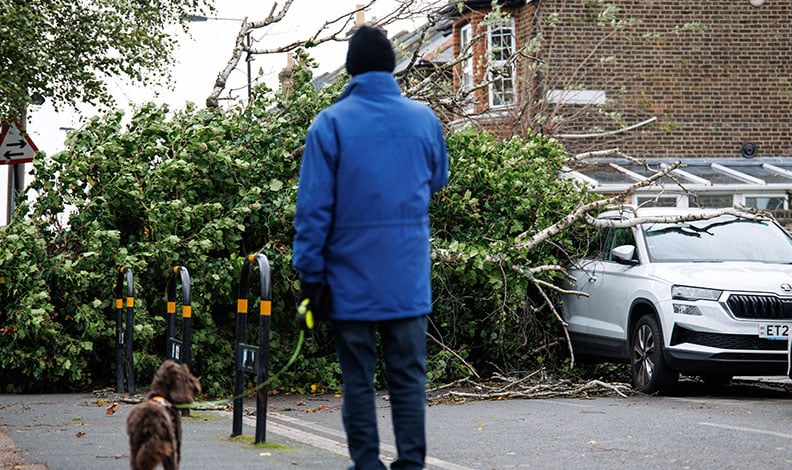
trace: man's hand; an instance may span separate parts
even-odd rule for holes
[[[300,292],[299,293],[297,307],[297,320],[300,327],[307,331],[314,328],[316,319],[313,310],[314,306],[318,304],[319,300],[317,296],[321,295],[322,283],[309,283],[301,282]]]
[[[297,319],[299,326],[303,329],[307,331],[313,329],[314,323],[313,313],[310,307],[310,298],[305,298],[299,303],[297,310]]]

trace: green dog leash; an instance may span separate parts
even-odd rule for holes
[[[176,408],[181,409],[190,409],[223,405],[231,402],[238,398],[244,397],[250,393],[254,393],[257,392],[283,373],[295,362],[301,351],[305,336],[305,331],[301,329],[300,331],[295,349],[292,355],[285,365],[275,374],[271,376],[266,380],[251,390],[239,395],[226,399],[211,401],[206,401],[172,405]]]

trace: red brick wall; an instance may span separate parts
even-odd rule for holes
[[[610,101],[601,111],[584,105],[535,108],[526,115],[543,114],[546,120],[534,120],[534,130],[554,134],[584,134],[599,131],[612,131],[656,116],[656,122],[636,130],[600,139],[560,139],[572,153],[615,147],[637,157],[737,157],[743,142],[757,143],[759,156],[790,156],[792,152],[792,14],[789,1],[768,0],[762,7],[752,7],[748,0],[616,0],[609,2],[621,9],[619,17],[639,21],[617,34],[599,26],[591,19],[597,1],[577,0],[545,0],[541,2],[542,15],[557,14],[560,21],[554,29],[545,20],[540,28],[545,40],[541,57],[547,68],[539,77],[542,91],[566,86],[605,91]],[[486,120],[485,127],[502,136],[529,132],[524,125],[514,125],[518,111],[526,116],[525,109],[516,109],[510,114]],[[533,36],[533,2],[516,12],[519,48]],[[522,82],[520,91],[525,97],[537,76],[527,61],[519,66]],[[702,24],[703,32],[679,29],[693,22]],[[620,117],[616,123],[607,113]],[[600,61],[609,56],[613,61]]]
[[[488,90],[485,86],[474,90],[473,95],[474,106],[472,110],[465,113],[465,117],[457,116],[461,122],[470,122],[480,128],[485,129],[501,137],[507,137],[519,132],[518,128],[514,124],[514,111],[502,109],[493,114],[488,112]],[[461,45],[459,29],[465,25],[470,24],[472,29],[472,35],[476,37],[481,36],[472,45],[473,65],[473,79],[475,84],[483,83],[486,79],[487,73],[487,26],[482,22],[489,9],[467,13],[455,21],[454,26],[455,33],[453,45],[454,55],[458,57],[461,52]],[[522,42],[530,33],[530,23],[534,17],[526,13],[534,10],[531,6],[519,9],[506,9],[502,10],[514,18],[515,28],[517,32],[516,45],[517,50],[522,47]],[[454,89],[460,89],[460,80],[459,69],[457,69],[454,78]],[[517,94],[523,93],[522,79],[518,79],[516,84]]]
[[[486,26],[480,25],[485,12],[473,12],[457,20],[454,25],[455,32],[454,37],[454,55],[459,56],[462,52],[461,38],[459,32],[461,28],[469,24],[472,29],[472,36],[475,37],[479,35],[486,37]],[[472,43],[470,52],[473,57],[473,79],[474,83],[478,83],[483,79],[486,69],[484,59],[486,52],[486,40],[477,40]],[[486,90],[479,89],[472,92],[472,96],[467,99],[473,99],[473,113],[483,112],[486,108],[487,99]],[[459,89],[461,81],[460,73],[455,74],[455,89]],[[456,72],[461,72],[459,67]]]

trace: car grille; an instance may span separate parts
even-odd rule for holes
[[[783,299],[775,296],[765,295],[755,295],[733,294],[728,297],[727,303],[728,307],[736,318],[756,320],[758,319],[769,320],[792,320],[792,299]]]
[[[785,351],[787,348],[787,341],[771,340],[752,335],[724,334],[694,331],[680,326],[675,326],[671,338],[671,345],[676,345],[682,343],[689,343],[721,349],[738,350],[773,351]]]

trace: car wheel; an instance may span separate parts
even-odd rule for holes
[[[663,358],[663,338],[661,329],[657,319],[652,315],[645,315],[638,320],[631,334],[631,370],[633,386],[641,392],[649,394],[656,393],[666,394],[673,390],[680,374],[668,366]]]

